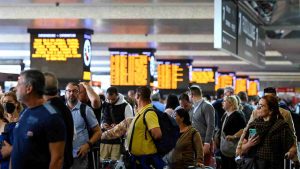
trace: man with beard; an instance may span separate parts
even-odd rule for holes
[[[72,169],[86,169],[88,166],[88,161],[87,154],[90,149],[94,143],[96,143],[101,137],[101,131],[98,122],[92,109],[88,106],[85,107],[85,119],[82,115],[80,111],[80,108],[82,104],[78,99],[79,91],[79,85],[75,83],[71,82],[67,84],[66,89],[65,97],[67,106],[71,111],[75,128],[73,144],[73,155],[74,161]],[[91,132],[90,138],[89,135],[89,129]]]

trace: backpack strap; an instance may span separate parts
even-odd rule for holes
[[[87,130],[89,127],[88,122],[86,116],[86,105],[83,103],[81,103],[80,106],[80,113],[82,117],[83,118],[86,125]]]
[[[145,132],[144,136],[145,134],[145,138],[147,141],[147,134],[146,134],[148,130],[148,128],[145,116],[146,116],[146,113],[150,111],[154,111],[154,112],[156,111],[152,108],[147,108],[149,109],[146,109],[145,113],[143,115],[143,122],[146,128]],[[150,135],[152,138],[151,132]]]
[[[133,137],[134,133],[135,125],[137,121],[140,116],[140,113],[137,118],[135,120],[133,125],[132,130],[130,141],[128,150],[129,150],[130,153],[132,149],[132,145]]]

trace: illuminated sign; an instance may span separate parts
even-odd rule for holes
[[[235,86],[235,94],[237,94],[242,91],[245,92],[247,92],[248,84],[248,76],[237,76],[236,78],[234,88]]]
[[[158,89],[187,89],[189,84],[189,72],[190,60],[174,60],[170,61],[160,60],[159,62],[158,60],[157,73]]]
[[[109,49],[111,54],[110,61],[111,73],[110,71],[111,81],[111,85],[114,86],[149,86],[150,82],[150,66],[149,64],[155,50],[153,49]]]
[[[249,79],[248,94],[248,96],[257,96],[258,94],[259,88],[260,88],[259,86],[260,84],[258,79]]]
[[[191,72],[190,82],[191,84],[195,84],[200,85],[200,86],[205,93],[210,94],[214,94],[215,87],[215,83],[216,81],[215,76],[217,69],[216,67],[192,67]]]
[[[214,68],[194,68],[193,66],[192,71],[192,75],[191,82],[194,83],[200,84],[215,83],[215,72],[216,72]]]
[[[215,90],[219,89],[220,88],[224,88],[228,86],[233,86],[233,83],[235,79],[235,73],[231,72],[218,72],[216,78],[216,85]]]
[[[61,80],[66,80],[73,81],[84,80],[89,81],[91,78],[90,65],[92,57],[91,48],[91,35],[93,32],[92,30],[84,29],[27,29],[31,36],[31,44],[30,48],[31,54],[31,63],[30,67],[38,69],[45,72],[53,72]]]

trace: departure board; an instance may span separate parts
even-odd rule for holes
[[[30,67],[38,69],[44,72],[53,72],[57,76],[59,80],[66,81],[73,81],[84,80],[89,81],[91,78],[90,66],[92,57],[91,40],[91,35],[94,31],[87,29],[27,29],[31,36],[30,43],[31,58],[31,63]]]
[[[151,79],[153,79],[150,75],[150,63],[151,57],[153,61],[153,59],[155,50],[153,49],[111,49],[113,48],[109,49],[111,57],[110,58],[110,65],[111,69],[110,73],[111,79],[111,85],[114,86],[149,86],[150,84]]]
[[[189,85],[189,68],[191,64],[190,60],[158,60],[157,63],[157,73],[158,89],[169,89],[176,90],[187,89]]]
[[[237,94],[242,91],[245,92],[247,92],[248,84],[248,76],[236,76],[235,84],[234,86],[235,90],[235,94]]]
[[[235,73],[233,72],[219,72],[217,73],[216,74],[216,85],[215,90],[220,89],[218,88],[223,88],[227,86],[233,86],[233,83],[235,79]]]
[[[215,76],[217,69],[216,67],[192,67],[191,75],[190,80],[191,78],[190,83],[192,84],[196,84],[200,85],[203,91],[203,92],[211,94],[213,94],[215,89],[215,80],[216,82]]]
[[[249,79],[249,84],[247,92],[248,90],[248,96],[257,96],[258,94],[259,89],[260,91],[260,84],[259,79]]]

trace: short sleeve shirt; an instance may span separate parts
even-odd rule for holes
[[[88,127],[87,127],[85,122],[82,116],[81,117],[80,108],[81,102],[78,102],[75,107],[71,110],[72,115],[75,129],[75,134],[74,132],[75,138],[73,141],[73,157],[76,157],[77,155],[77,151],[79,150],[80,146],[86,143],[89,139],[88,130],[86,129],[90,128],[93,128],[98,125],[98,122],[92,109],[88,106],[86,106],[86,117],[88,125]]]
[[[49,143],[65,141],[66,137],[66,128],[62,118],[55,110],[54,108],[49,105],[43,105],[32,108],[28,108],[24,110],[19,120],[14,129],[14,136],[13,148],[11,157],[12,163],[12,169],[27,169],[29,168],[34,169],[49,168],[50,158]]]
[[[136,114],[134,119],[129,128],[127,138],[128,144],[130,144],[131,136],[132,138],[132,144],[131,153],[134,155],[146,155],[153,154],[157,153],[157,150],[151,136],[150,137],[150,132],[145,132],[146,128],[146,127],[143,121],[143,116],[147,109],[151,108],[153,109],[152,105],[148,103],[148,105],[144,107]],[[148,111],[145,117],[145,118],[147,125],[149,131],[154,128],[160,127],[159,125],[158,118],[155,112],[153,111]],[[145,134],[147,135],[147,139],[145,138]],[[133,127],[134,125],[134,129],[133,131]]]

